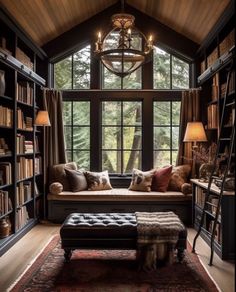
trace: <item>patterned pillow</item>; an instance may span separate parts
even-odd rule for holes
[[[147,171],[143,172],[143,171],[137,169],[133,169],[131,183],[129,187],[129,190],[138,191],[143,191],[150,192],[151,190],[152,179],[155,172],[155,170]]]
[[[112,189],[109,178],[108,171],[98,172],[93,172],[87,171],[84,173],[87,180],[88,188],[88,190],[96,191],[99,190],[107,190]]]
[[[174,167],[172,171],[171,176],[167,190],[172,191],[177,191],[181,192],[182,191],[181,188],[184,183],[188,182],[191,170],[191,166],[187,164],[186,165],[182,165]]]
[[[70,184],[70,188],[72,192],[77,192],[82,191],[87,189],[87,181],[85,176],[83,172],[84,171],[77,170],[73,170],[65,168],[65,171]]]
[[[57,195],[63,191],[63,185],[59,182],[55,182],[51,184],[50,183],[49,189],[50,193],[54,195]]]

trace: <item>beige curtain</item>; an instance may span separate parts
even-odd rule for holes
[[[45,140],[45,168],[46,172],[51,165],[62,163],[66,163],[67,159],[66,158],[65,146],[64,133],[62,109],[63,109],[62,100],[62,95],[60,91],[49,89],[44,89],[43,91],[44,103],[44,107],[48,112],[51,125],[50,127],[46,127]]]
[[[184,137],[186,128],[188,122],[197,121],[199,121],[200,117],[200,90],[198,89],[190,89],[190,90],[182,92],[181,108],[180,115],[180,123],[179,144],[179,149],[176,164],[178,165],[187,164],[192,164],[192,143],[187,142],[183,142]]]

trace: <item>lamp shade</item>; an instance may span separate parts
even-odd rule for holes
[[[51,126],[51,124],[49,118],[48,111],[38,111],[35,121],[35,125],[38,126]]]
[[[206,134],[203,126],[202,122],[189,122],[187,125],[187,126],[183,142],[206,142],[207,140]]]

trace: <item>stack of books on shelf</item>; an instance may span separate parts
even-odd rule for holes
[[[1,216],[7,213],[12,210],[12,204],[11,200],[7,191],[4,191],[0,190],[0,216]]]
[[[0,126],[12,127],[13,125],[13,110],[3,106],[0,106]]]
[[[42,158],[40,157],[36,157],[35,160],[35,174],[39,174],[42,173]]]
[[[214,77],[213,75],[212,91],[212,101],[216,101],[218,100],[219,92],[219,76],[217,73]]]
[[[12,170],[11,163],[9,162],[0,162],[0,186],[3,185],[7,185],[12,183]]]
[[[205,199],[205,191],[201,188],[200,187],[196,187],[195,202],[197,205],[203,208]]]
[[[29,217],[26,206],[23,206],[17,210],[16,215],[16,229],[19,230],[21,228],[25,225],[26,225],[28,220],[29,220]]]
[[[16,200],[17,206],[21,206],[22,205],[26,202],[30,200],[32,197],[32,186],[31,181],[26,181],[24,182],[20,182],[17,187],[17,193]]]
[[[13,154],[12,153],[11,150],[9,150],[7,143],[6,143],[4,138],[0,138],[0,156],[9,155]]]
[[[18,162],[17,163],[17,179],[20,180],[33,176],[33,159],[28,159],[24,157],[20,157]]]
[[[235,44],[235,29],[233,29],[224,39],[220,44],[219,46],[220,56],[221,56],[225,53],[229,51]]]
[[[33,141],[25,141],[25,151],[26,155],[28,153],[33,153],[33,149],[34,151],[33,146]]]
[[[32,63],[30,58],[18,47],[16,49],[16,58],[22,63],[32,70],[34,69],[34,64]]]
[[[207,115],[208,123],[207,125],[208,129],[216,129],[218,127],[219,121],[219,117],[218,108],[216,104],[212,104],[208,106],[207,111]]]
[[[17,87],[16,98],[17,100],[30,105],[33,105],[33,101],[34,91],[32,86],[30,86],[30,83],[26,81],[20,81],[17,83]]]
[[[24,119],[24,115],[21,109],[19,107],[17,110],[17,125],[18,129],[20,129],[32,131],[33,129],[33,119],[30,117],[25,117]]]

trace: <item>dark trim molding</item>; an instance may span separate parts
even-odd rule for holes
[[[49,56],[50,62],[54,63],[73,53],[75,51],[96,40],[96,33],[100,30],[104,34],[108,32],[111,28],[110,20],[112,15],[120,11],[120,4],[116,3],[108,8],[66,32],[44,45],[43,48]],[[135,17],[135,26],[145,34],[152,34],[154,38],[154,43],[156,39],[156,44],[171,53],[188,62],[192,61],[195,55],[199,45],[168,27],[159,22],[153,18],[148,16],[134,8],[126,4],[125,12],[133,14]]]
[[[20,39],[37,54],[38,57],[43,60],[47,57],[47,55],[43,49],[36,45],[32,39],[17,22],[13,17],[7,10],[2,7],[0,9],[0,19],[9,26],[11,30],[13,30]]]

